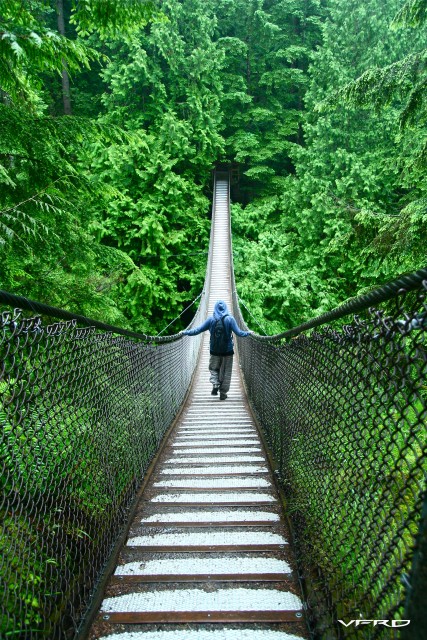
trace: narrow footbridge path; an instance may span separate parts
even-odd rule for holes
[[[105,592],[100,610],[89,635],[90,639],[107,638],[122,640],[292,640],[307,637],[300,591],[281,502],[260,436],[247,402],[236,356],[229,397],[224,401],[212,395],[208,377],[209,335],[205,334],[198,363],[186,402],[162,448],[138,505],[125,546],[121,550],[118,564]],[[226,177],[217,179],[215,187],[208,309],[210,315],[216,300],[223,299],[231,306],[229,197]]]

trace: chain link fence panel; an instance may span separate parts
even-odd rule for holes
[[[186,394],[196,362],[200,340],[177,340],[160,344],[149,344],[89,328],[79,328],[74,321],[46,323],[39,317],[26,318],[17,310],[3,312],[0,320],[1,342],[0,408],[1,433],[0,446],[2,496],[0,506],[0,637],[15,639],[52,638],[73,638],[89,601],[98,577],[126,523],[129,510],[147,468]],[[205,311],[203,302],[194,321],[203,316]]]
[[[161,337],[135,333],[0,290],[0,458],[1,480],[0,509],[0,637],[15,640],[74,639],[83,627],[97,592],[97,586],[116,546],[126,529],[130,511],[147,470],[166,432],[183,403],[197,362],[203,335],[184,341],[180,334]],[[189,327],[201,324],[206,317],[211,277],[215,212],[214,207],[205,281],[198,309]]]
[[[323,640],[336,638],[397,638],[391,620],[406,620],[413,582],[417,582],[418,600],[424,592],[424,607],[427,584],[425,580],[426,557],[415,562],[427,474],[427,436],[426,435],[427,382],[426,382],[427,280],[415,278],[411,291],[395,287],[392,298],[366,310],[366,300],[358,299],[360,314],[346,323],[342,316],[310,331],[291,330],[298,336],[285,342],[282,338],[256,336],[238,340],[239,355],[250,402],[262,427],[277,465],[277,472],[287,500],[287,511],[291,520],[298,562],[313,634]],[[240,325],[246,326],[234,291],[234,313]],[[422,635],[410,635],[405,625],[406,637],[421,639]],[[412,628],[411,634],[427,632]],[[360,619],[372,621],[360,626]],[[423,586],[418,583],[423,570]]]

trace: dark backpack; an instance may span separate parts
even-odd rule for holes
[[[223,354],[227,352],[227,350],[229,339],[225,326],[224,319],[227,315],[220,317],[222,318],[216,321],[211,334],[211,339],[210,352],[217,354]]]

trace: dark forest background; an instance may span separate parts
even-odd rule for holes
[[[426,166],[427,0],[167,0],[147,3],[136,0],[1,0],[0,5],[0,258],[1,288],[121,326],[157,334],[201,292],[207,255],[213,167],[222,164],[233,169],[233,242],[238,293],[255,318],[271,333],[291,327],[385,281],[426,264],[427,181]]]

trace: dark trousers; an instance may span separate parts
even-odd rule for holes
[[[210,381],[213,386],[219,387],[220,391],[224,393],[227,393],[230,387],[231,378],[233,362],[233,354],[221,356],[210,355],[209,365],[210,377]]]

